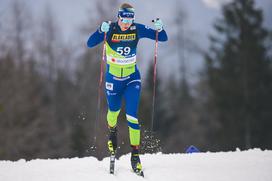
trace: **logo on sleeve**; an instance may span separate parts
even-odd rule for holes
[[[136,30],[136,26],[132,26],[131,25],[130,30]]]
[[[150,29],[150,27],[146,25],[145,27],[146,29]]]

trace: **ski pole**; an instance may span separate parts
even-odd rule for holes
[[[101,109],[101,105],[102,89],[103,78],[104,70],[103,72],[104,67],[105,57],[106,41],[106,31],[104,34],[103,46],[102,55],[102,60],[100,66],[100,75],[99,82],[98,93],[97,108],[97,112],[96,112],[97,114],[94,126],[94,137],[92,149],[96,149],[97,132],[97,125],[100,119]]]
[[[152,111],[151,119],[152,121],[151,126],[151,130],[153,133],[154,125],[154,118],[155,104],[156,88],[156,78],[157,70],[156,72],[157,67],[156,69],[157,63],[157,59],[158,43],[158,30],[156,30],[155,45],[154,61],[153,74],[153,93],[152,100],[153,98],[152,103]],[[155,20],[152,20],[152,22],[155,22]],[[157,19],[158,21],[158,18]]]

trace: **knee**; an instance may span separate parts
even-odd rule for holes
[[[129,127],[135,130],[139,130],[140,128],[139,123],[137,118],[129,115],[127,113],[126,118],[127,116],[128,125]]]
[[[117,120],[120,110],[116,111],[112,111],[108,110],[107,117],[108,125],[111,127],[115,127],[117,123]]]

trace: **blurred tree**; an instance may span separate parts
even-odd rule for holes
[[[47,113],[50,118],[49,118],[54,124],[56,130],[62,130],[61,134],[60,132],[55,132],[50,133],[55,136],[54,142],[57,143],[54,147],[55,151],[64,155],[69,155],[69,145],[70,147],[69,136],[71,131],[70,126],[70,121],[73,117],[74,109],[73,110],[74,104],[71,95],[75,94],[75,92],[72,92],[73,88],[70,78],[68,70],[61,70],[61,62],[66,61],[64,53],[65,46],[63,45],[61,33],[62,33],[59,28],[56,16],[49,5],[47,5],[44,10],[43,15],[39,22],[39,25],[37,29],[37,35],[34,40],[35,42],[35,58],[38,60],[39,70],[47,81],[44,82],[48,95],[48,103],[49,109]],[[64,108],[63,104],[64,105],[71,105]],[[70,53],[66,51],[65,53]]]
[[[238,147],[245,149],[255,147],[268,148],[272,149],[271,138],[272,140],[271,127],[272,112],[271,114],[272,100],[271,92],[272,90],[272,81],[271,58],[267,56],[269,50],[266,46],[266,42],[268,37],[268,31],[262,26],[263,20],[263,15],[261,10],[256,8],[253,0],[239,0],[228,4],[223,7],[223,18],[219,20],[215,23],[214,27],[218,34],[217,36],[211,36],[211,47],[209,52],[206,56],[206,70],[208,83],[211,93],[207,101],[207,111],[213,116],[213,120],[219,123],[218,129],[214,130],[212,137],[213,142],[217,149],[224,150],[234,149]]]
[[[176,51],[177,55],[178,64],[172,67],[173,71],[165,85],[165,90],[166,96],[164,102],[167,106],[165,106],[167,110],[165,116],[165,130],[164,151],[167,152],[180,152],[184,151],[187,146],[191,144],[196,144],[198,147],[203,141],[203,137],[202,133],[203,125],[199,124],[200,116],[198,109],[197,111],[196,102],[197,98],[192,95],[193,90],[192,86],[188,81],[188,62],[190,58],[190,52],[199,52],[197,47],[190,36],[188,36],[189,32],[186,25],[187,14],[182,5],[178,0],[175,7],[176,7],[174,22],[174,25],[176,32],[173,39],[174,45],[175,47],[172,49]],[[179,69],[175,69],[176,66]]]
[[[2,145],[0,149],[0,159],[7,159],[14,160],[22,158],[30,159],[35,158],[52,158],[64,156],[69,156],[69,137],[69,125],[65,124],[66,120],[60,116],[65,115],[72,117],[69,113],[65,113],[61,110],[73,110],[73,106],[67,97],[68,92],[72,98],[71,89],[61,87],[66,81],[66,85],[71,85],[72,83],[67,75],[59,77],[62,79],[50,79],[51,75],[45,74],[48,67],[40,66],[43,61],[48,57],[47,62],[54,55],[54,60],[61,60],[61,54],[56,54],[55,52],[57,41],[54,37],[47,41],[48,37],[46,33],[56,37],[61,37],[55,29],[50,29],[53,20],[43,28],[44,32],[40,37],[40,42],[43,41],[43,46],[39,46],[38,41],[34,42],[34,36],[27,36],[30,34],[34,34],[37,27],[27,26],[33,23],[25,23],[31,20],[27,16],[19,17],[15,17],[18,15],[30,14],[26,5],[24,4],[18,8],[19,1],[14,1],[10,6],[20,13],[12,13],[8,18],[16,20],[11,23],[10,27],[2,32],[5,36],[10,38],[9,41],[3,42],[7,48],[3,50],[0,60],[1,75],[0,80],[0,104],[2,107],[0,114],[0,129],[1,135],[0,144]],[[57,106],[59,109],[52,115],[52,105]],[[13,51],[14,47],[20,48],[19,52]],[[52,87],[54,87],[54,98],[52,98]],[[67,109],[63,109],[63,105],[68,105]],[[52,99],[57,99],[53,102],[59,105],[52,104]],[[43,49],[40,47],[48,47],[52,47],[48,49]],[[47,19],[49,14],[45,14]],[[16,32],[14,36],[11,32]],[[60,51],[61,46],[58,46]]]
[[[14,56],[16,61],[21,68],[22,70],[23,68],[23,60],[28,59],[27,50],[31,47],[29,39],[31,35],[32,31],[30,30],[33,22],[31,16],[32,18],[31,13],[26,3],[23,2],[18,0],[14,0],[10,2],[10,13],[9,20],[11,23],[5,28],[7,40],[11,42],[9,43],[6,42],[10,53],[11,52],[13,53],[9,54]]]
[[[0,141],[1,145],[0,154],[0,159],[5,159],[14,160],[22,158],[31,159],[33,156],[43,158],[53,157],[56,156],[55,150],[49,148],[54,141],[53,137],[50,136],[52,132],[56,131],[54,125],[47,115],[47,110],[44,104],[44,97],[46,97],[44,90],[43,80],[36,71],[32,68],[34,63],[32,60],[28,60],[28,63],[23,66],[29,70],[22,70],[16,66],[15,60],[11,58],[13,56],[9,56],[0,60],[1,64],[0,93],[0,101],[3,106],[3,110],[0,114],[0,127],[1,137]]]

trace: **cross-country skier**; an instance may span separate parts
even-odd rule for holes
[[[118,18],[117,22],[110,23],[105,21],[89,38],[87,44],[90,48],[95,46],[102,42],[104,38],[104,33],[106,33],[106,56],[107,62],[105,80],[105,90],[107,99],[108,107],[107,119],[109,130],[109,137],[108,146],[111,153],[115,153],[117,146],[117,120],[121,107],[122,98],[124,98],[126,105],[126,117],[128,122],[130,142],[132,148],[131,157],[131,161],[132,169],[137,173],[142,173],[142,167],[139,156],[140,134],[140,128],[137,114],[141,88],[141,78],[136,63],[136,52],[139,39],[144,38],[148,38],[154,40],[156,39],[156,29],[158,32],[158,41],[167,41],[167,35],[163,27],[163,23],[159,18],[154,21],[155,30],[152,29],[144,25],[140,24],[134,22],[135,18],[134,9],[130,4],[125,3],[120,6],[118,13]]]

